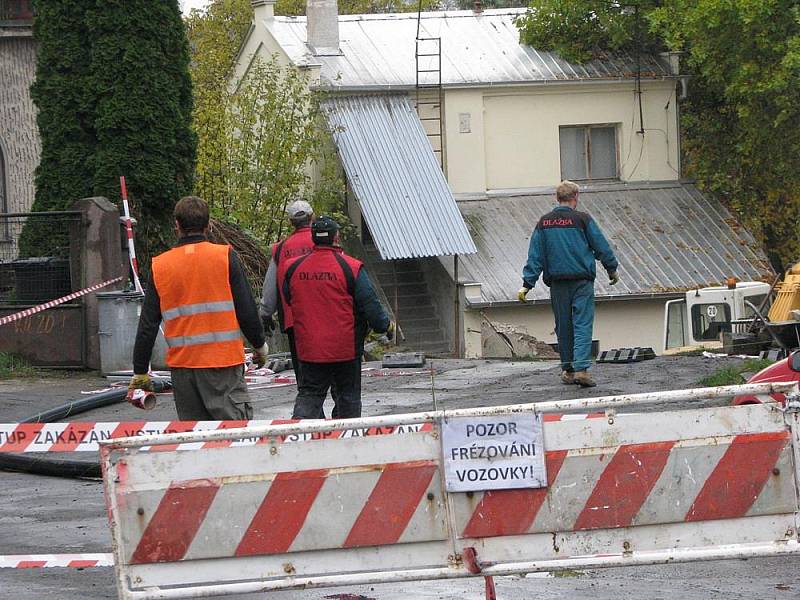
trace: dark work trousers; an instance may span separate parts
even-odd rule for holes
[[[297,355],[296,345],[293,327],[289,327],[285,332],[288,339],[293,368],[299,391],[302,375],[302,370],[301,363]],[[338,401],[338,393],[335,383],[333,383],[330,388],[331,396],[334,402],[334,409],[332,415],[335,419],[337,417],[337,413],[335,407]],[[324,402],[320,407],[320,411],[318,416],[313,418],[325,419]]]
[[[253,413],[244,376],[244,365],[235,365],[230,367],[212,368],[171,368],[171,379],[177,412],[180,420],[251,420]]]
[[[594,289],[592,280],[554,280],[550,286],[551,304],[555,319],[556,330],[562,369],[569,372],[587,370],[591,365],[591,351],[594,310]]]
[[[350,361],[330,363],[321,363],[301,362],[301,368],[303,373],[302,380],[298,385],[298,391],[292,417],[294,419],[313,419],[320,418],[322,407],[328,391],[332,385],[336,385],[337,393],[333,414],[334,418],[355,418],[361,416],[361,384],[360,359]]]
[[[290,327],[285,330],[288,340],[293,369],[296,379],[299,390],[301,379],[301,364],[298,358],[293,327]]]

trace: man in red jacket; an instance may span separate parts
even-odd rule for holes
[[[330,217],[322,216],[312,224],[312,237],[314,248],[311,254],[295,259],[288,267],[283,285],[284,298],[292,311],[297,351],[303,376],[299,384],[292,419],[318,418],[327,392],[333,383],[337,389],[336,406],[334,410],[336,418],[353,418],[361,416],[361,357],[364,339],[369,328],[392,337],[394,326],[382,306],[361,262],[343,253],[338,244],[338,224]]]
[[[311,253],[314,245],[311,236],[311,225],[314,215],[311,205],[306,200],[298,199],[291,203],[287,209],[287,216],[295,229],[288,237],[272,246],[270,263],[264,280],[259,311],[266,335],[270,336],[274,331],[275,327],[273,316],[277,309],[280,330],[287,335],[292,362],[292,366],[299,385],[301,378],[301,369],[297,355],[292,312],[283,297],[282,288],[288,266],[295,258]]]

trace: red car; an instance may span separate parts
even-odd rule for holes
[[[773,364],[760,371],[751,377],[747,383],[780,382],[800,382],[800,350],[793,353],[788,357]],[[776,393],[769,395],[744,395],[735,397],[733,401],[733,405],[754,404],[775,401],[785,403],[785,395],[781,393]]]

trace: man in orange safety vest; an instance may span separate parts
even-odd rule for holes
[[[244,376],[245,357],[242,333],[254,349],[254,360],[259,367],[265,364],[268,351],[258,312],[238,256],[230,246],[210,243],[207,238],[209,226],[209,212],[207,204],[201,198],[190,196],[181,199],[175,206],[174,217],[179,241],[174,248],[155,257],[152,262],[152,283],[145,296],[133,353],[134,374],[129,389],[153,390],[148,367],[159,326],[163,320],[167,352],[166,361],[171,371],[172,384],[178,415],[181,420],[245,420],[253,418]]]

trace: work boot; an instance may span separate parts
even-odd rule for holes
[[[588,387],[595,387],[596,383],[591,376],[587,370],[578,371],[573,374],[574,383],[575,383],[585,388]]]
[[[563,370],[560,377],[562,384],[569,385],[575,384],[576,382],[574,378],[574,372]]]

